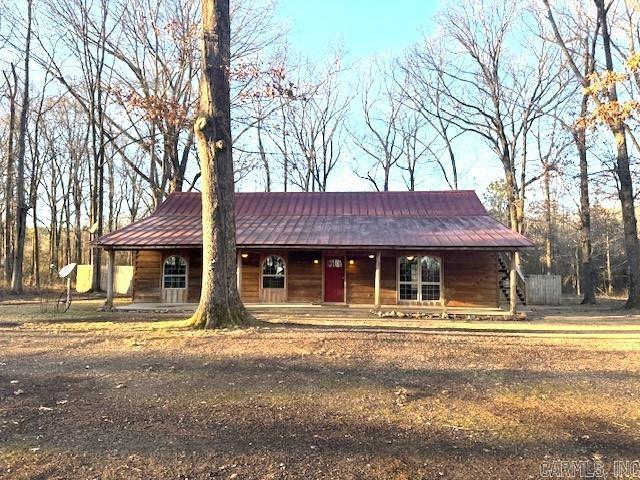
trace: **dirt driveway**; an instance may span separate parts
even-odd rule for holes
[[[633,320],[606,322],[607,330],[586,334],[501,334],[490,331],[448,330],[388,331],[384,329],[277,324],[236,332],[193,332],[184,329],[169,316],[96,313],[91,303],[77,306],[70,316],[54,318],[43,316],[30,306],[0,306],[0,478],[106,478],[110,479],[279,478],[539,478],[541,463],[560,459],[602,462],[609,470],[616,459],[640,460],[640,344]]]

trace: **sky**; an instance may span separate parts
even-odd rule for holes
[[[434,28],[434,16],[443,4],[440,0],[396,0],[391,2],[378,0],[280,0],[277,16],[289,29],[288,38],[293,49],[311,60],[326,58],[327,51],[331,46],[341,45],[346,53],[346,62],[355,65],[356,75],[358,64],[376,55],[389,56],[400,55],[413,44],[420,39],[423,33],[429,34]],[[469,145],[457,145],[456,153],[465,160],[460,165],[460,188],[484,190],[489,183],[502,175],[495,159],[480,142],[470,139]],[[371,190],[371,184],[356,176],[349,159],[364,155],[356,150],[345,155],[346,162],[338,170],[332,173],[329,183],[329,190]],[[417,187],[424,190],[449,188],[440,175],[428,175]],[[406,189],[398,172],[390,185],[392,189]]]
[[[341,42],[349,54],[355,57],[365,58],[373,54],[388,52],[399,52],[408,47],[417,40],[420,30],[431,28],[433,16],[437,10],[440,2],[435,0],[396,0],[391,2],[378,0],[281,0],[278,15],[289,25],[291,42],[296,49],[307,53],[312,56],[322,54],[327,45]]]

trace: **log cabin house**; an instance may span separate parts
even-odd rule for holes
[[[510,273],[505,265],[513,264],[508,258],[516,251],[533,245],[528,239],[506,227],[489,215],[474,191],[388,192],[314,192],[236,193],[237,262],[238,286],[244,303],[316,303],[381,306],[399,305],[497,308],[509,293],[504,284]],[[202,270],[201,200],[199,193],[172,193],[150,216],[101,237],[96,244],[108,252],[110,278],[113,278],[114,251],[128,250],[134,252],[133,302],[198,303],[200,294]]]

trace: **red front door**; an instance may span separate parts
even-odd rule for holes
[[[325,261],[324,277],[325,279],[325,302],[344,302],[344,257],[338,256],[326,256]]]

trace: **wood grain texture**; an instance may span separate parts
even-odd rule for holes
[[[347,256],[348,258],[346,268],[346,283],[347,287],[346,294],[347,303],[352,304],[373,304],[375,299],[375,259],[368,258],[368,254],[352,254]],[[353,264],[349,263],[353,259]]]
[[[312,303],[322,302],[322,283],[323,279],[322,270],[323,266],[322,261],[322,253],[310,251],[292,251],[288,253],[288,295],[287,302]],[[313,262],[318,259],[318,264]]]
[[[242,259],[242,301],[248,303],[278,303],[282,302],[301,303],[323,302],[323,270],[322,251],[275,251],[247,252],[248,257]],[[414,253],[441,256],[443,263],[443,289],[446,305],[468,307],[497,307],[499,301],[497,284],[498,280],[497,254],[493,252],[431,252]],[[188,288],[186,294],[186,301],[194,303],[199,299],[202,274],[202,253],[198,250],[184,250],[136,251],[133,296],[134,302],[162,302],[162,265],[165,258],[177,254],[182,256],[188,261]],[[348,304],[375,304],[375,259],[368,258],[370,251],[346,254],[346,298]],[[382,305],[397,305],[397,256],[408,254],[405,252],[383,252],[381,262],[380,296]],[[261,289],[261,261],[272,253],[285,258],[287,272],[286,289]],[[353,264],[348,263],[350,259],[354,260]],[[320,260],[316,265],[314,259]]]
[[[446,305],[451,306],[480,307],[498,307],[498,267],[497,254],[493,252],[455,252],[443,254],[443,269]]]
[[[260,258],[259,254],[247,252],[248,258],[242,258],[242,266],[241,299],[246,303],[255,303],[259,302],[259,283],[260,275],[259,264]]]
[[[140,250],[135,253],[134,268],[134,282],[132,298],[134,302],[161,302],[161,297],[162,258],[162,252],[158,251]]]

